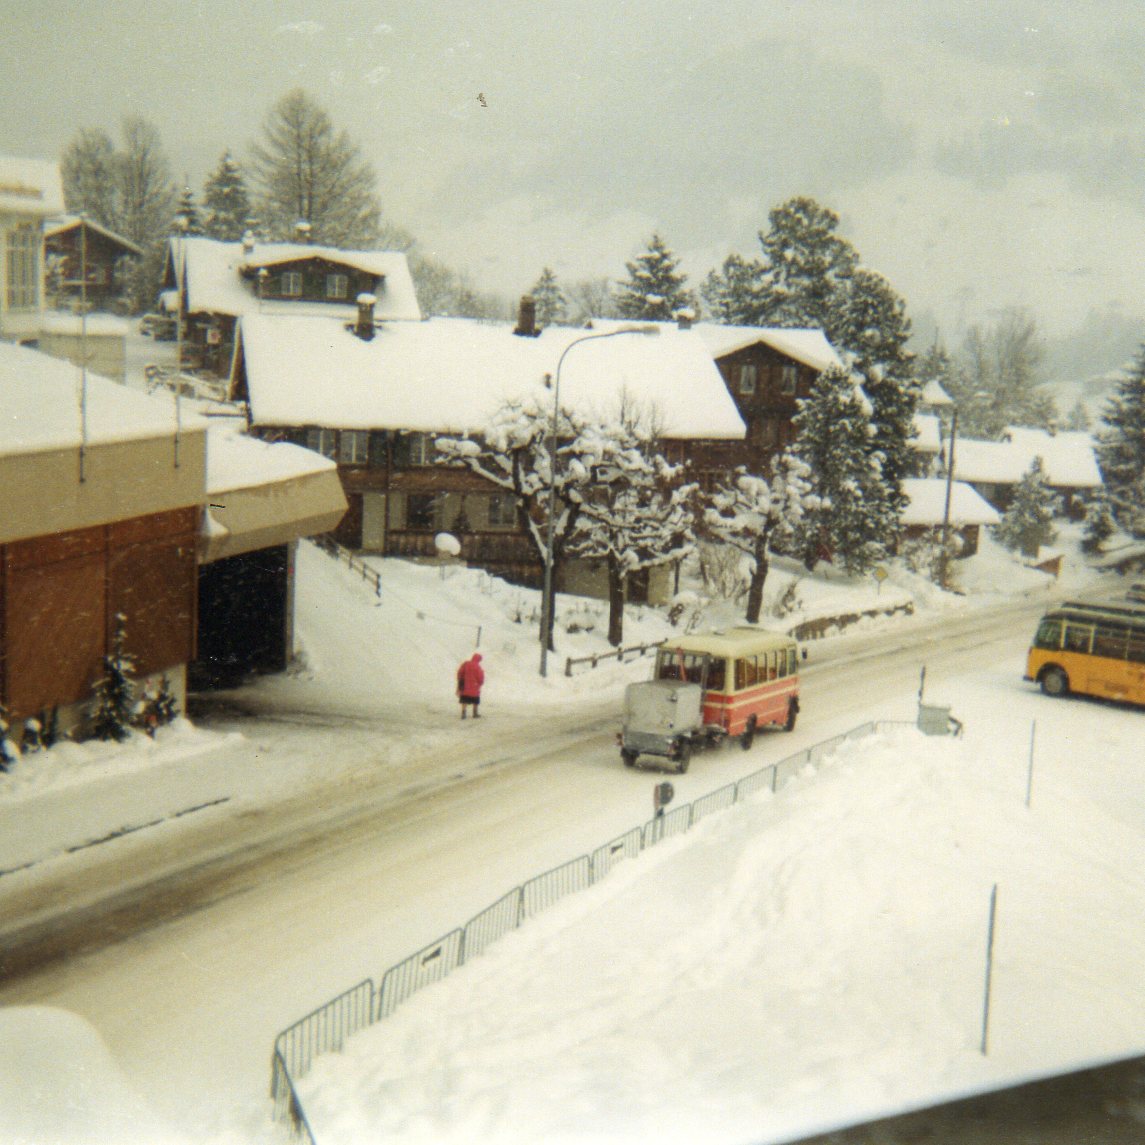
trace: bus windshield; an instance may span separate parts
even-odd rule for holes
[[[725,662],[722,658],[716,658],[703,654],[670,649],[661,649],[657,655],[655,679],[662,680],[683,680],[687,682],[699,684],[709,690],[723,691],[726,673]]]

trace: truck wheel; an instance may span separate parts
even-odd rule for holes
[[[750,717],[746,727],[740,738],[740,742],[741,746],[744,751],[750,750],[753,745],[756,728],[756,716]]]
[[[637,759],[637,753],[626,749],[621,749],[621,755],[622,761],[625,766],[629,768],[634,767]]]
[[[1040,680],[1040,685],[1044,694],[1054,697],[1063,697],[1069,693],[1069,682],[1067,674],[1059,667],[1051,666],[1042,673]]]
[[[685,773],[689,767],[692,749],[690,742],[685,740],[680,744],[677,759],[677,772],[681,774]]]
[[[784,726],[784,730],[788,732],[793,731],[796,725],[798,710],[798,706],[793,700],[789,704],[787,717]]]

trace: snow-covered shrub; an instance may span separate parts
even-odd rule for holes
[[[745,573],[743,556],[739,549],[727,544],[702,543],[698,544],[699,571],[704,588],[716,598],[733,601],[738,600],[747,591],[747,577]]]

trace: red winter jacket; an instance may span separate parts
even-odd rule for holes
[[[471,658],[460,665],[457,675],[458,689],[460,695],[470,697],[479,697],[484,680],[484,672],[481,666],[482,656],[476,652]]]

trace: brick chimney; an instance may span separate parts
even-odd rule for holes
[[[358,295],[356,300],[358,309],[357,318],[354,328],[354,333],[364,341],[371,341],[375,334],[375,324],[374,309],[376,302],[376,296],[370,293],[363,293]]]
[[[516,336],[527,337],[537,337],[540,333],[536,325],[536,310],[534,298],[530,295],[523,295],[520,300],[517,326],[513,332]]]

